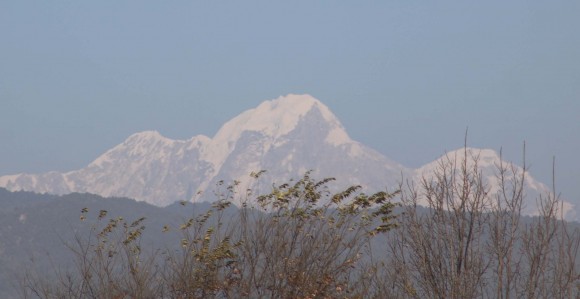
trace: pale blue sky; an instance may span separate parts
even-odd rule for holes
[[[154,129],[171,138],[187,138],[199,134],[213,136],[223,122],[263,101],[290,93],[309,93],[322,101],[338,116],[352,138],[368,145],[406,166],[416,167],[462,145],[464,130],[469,126],[469,145],[497,149],[503,146],[507,159],[521,161],[521,144],[526,140],[531,173],[543,182],[550,183],[552,155],[557,157],[557,184],[564,196],[580,203],[580,11],[580,1],[365,1],[82,1],[11,1],[0,2],[0,175],[23,172],[66,171],[80,168],[134,132]]]

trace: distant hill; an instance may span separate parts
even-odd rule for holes
[[[85,237],[91,225],[95,224],[101,210],[109,211],[103,221],[121,216],[130,222],[142,217],[146,217],[144,224],[146,228],[141,246],[145,249],[165,249],[178,244],[178,233],[162,233],[163,225],[170,225],[174,228],[193,214],[197,214],[210,208],[208,204],[177,206],[163,208],[126,198],[104,198],[98,195],[74,193],[60,196],[27,192],[12,192],[0,187],[0,298],[10,298],[15,296],[13,286],[16,282],[17,276],[22,274],[23,270],[32,268],[52,274],[57,267],[70,266],[72,254],[67,245],[74,244],[75,236]],[[84,222],[80,220],[81,210],[85,208],[89,209]]]
[[[194,203],[176,203],[163,208],[127,198],[107,198],[97,195],[82,193],[74,193],[61,196],[28,192],[12,192],[0,187],[0,298],[17,298],[16,287],[19,278],[28,269],[33,269],[49,276],[54,274],[55,270],[72,266],[74,256],[68,245],[75,245],[75,238],[86,238],[91,227],[97,223],[97,219],[101,210],[109,211],[102,222],[121,216],[129,223],[142,217],[146,218],[143,223],[146,227],[141,244],[143,250],[151,252],[158,250],[178,250],[181,236],[177,228],[193,215],[198,215],[210,209],[212,205],[208,202]],[[389,237],[385,235],[376,237],[371,244],[375,257],[381,259],[387,254],[387,244]],[[225,225],[236,225],[234,213],[238,210],[233,205],[223,220]],[[530,217],[523,217],[521,224],[524,228],[535,220]],[[429,209],[417,206],[419,214],[429,213]],[[578,230],[578,223],[570,223],[569,228]],[[165,224],[171,227],[170,233],[163,233]],[[81,214],[87,219],[81,222]],[[87,209],[88,213],[81,213],[83,209]],[[395,214],[401,213],[398,209]]]

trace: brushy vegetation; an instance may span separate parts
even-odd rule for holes
[[[580,236],[578,230],[560,220],[561,203],[553,192],[537,199],[540,210],[536,218],[523,217],[525,173],[510,165],[497,165],[498,189],[492,193],[478,166],[479,156],[469,156],[466,149],[464,160],[449,159],[441,163],[433,176],[423,178],[420,184],[401,184],[397,191],[363,194],[359,185],[331,194],[328,186],[334,179],[314,180],[308,172],[300,180],[274,186],[269,194],[255,195],[249,190],[242,190],[239,181],[228,185],[220,182],[212,208],[202,213],[194,213],[178,227],[164,226],[163,231],[179,235],[179,243],[152,251],[141,249],[141,237],[146,231],[143,218],[131,222],[120,218],[107,219],[107,211],[99,211],[89,234],[80,236],[69,247],[77,268],[57,272],[56,278],[46,278],[31,271],[21,280],[22,298],[578,298],[580,294],[580,275],[577,264]],[[87,211],[82,210],[81,220],[91,223]],[[232,209],[232,202],[240,203],[240,208]],[[251,174],[256,180],[261,172]]]
[[[423,178],[419,186],[402,186],[401,199],[403,210],[399,218],[400,229],[393,232],[387,243],[389,257],[382,286],[387,297],[422,298],[580,298],[580,274],[578,270],[578,253],[580,242],[578,227],[562,221],[562,203],[555,194],[555,190],[536,199],[539,209],[537,217],[522,217],[521,212],[525,204],[525,173],[512,165],[496,164],[499,187],[494,193],[486,183],[478,166],[479,159],[478,155],[470,156],[465,149],[465,158],[459,161],[449,158],[441,163],[432,178]],[[425,205],[429,208],[420,212],[419,204]]]
[[[88,236],[80,236],[70,248],[76,263],[76,270],[59,273],[57,281],[43,279],[30,273],[23,280],[22,297],[59,298],[312,298],[366,297],[367,290],[358,282],[365,278],[366,273],[357,267],[372,237],[394,228],[392,193],[381,192],[370,195],[362,194],[358,185],[335,194],[329,193],[327,184],[334,179],[313,180],[308,172],[298,181],[275,186],[271,193],[257,196],[255,201],[248,200],[253,197],[249,190],[245,192],[242,207],[232,214],[228,209],[239,194],[237,181],[227,186],[219,185],[224,189],[215,193],[218,199],[210,210],[187,219],[178,228],[164,227],[168,234],[176,230],[181,236],[179,250],[169,249],[145,253],[140,246],[140,239],[145,229],[142,218],[130,223],[121,218],[107,219],[107,211],[101,210]],[[81,221],[87,221],[87,210],[81,210]],[[256,179],[262,173],[253,173]]]

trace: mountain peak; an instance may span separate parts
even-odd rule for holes
[[[500,155],[493,149],[480,148],[464,147],[466,148],[461,148],[451,151],[447,152],[443,157],[447,156],[448,157],[453,158],[453,157],[459,160],[463,159],[466,152],[468,160],[475,158],[482,162],[489,163],[499,162],[501,159]]]
[[[220,164],[233,148],[235,141],[239,139],[243,132],[258,132],[274,141],[294,130],[302,118],[315,109],[321,114],[324,121],[329,124],[331,129],[325,141],[334,145],[338,145],[351,142],[350,138],[336,117],[329,108],[313,97],[307,94],[302,95],[291,94],[271,100],[268,100],[263,102],[255,108],[247,110],[223,125],[212,140],[215,149],[206,159],[216,165]]]
[[[168,145],[174,142],[174,141],[161,135],[158,131],[152,130],[148,131],[143,131],[131,135],[122,143],[109,150],[90,163],[89,166],[103,167],[103,165],[111,162],[115,158],[111,158],[117,153],[127,151],[133,155],[137,155],[142,156],[153,148],[157,148]]]
[[[304,113],[310,110],[312,106],[319,105],[323,105],[320,101],[310,95],[306,94],[301,95],[297,94],[287,94],[289,95],[279,97],[275,99],[262,102],[258,107],[251,110],[256,110],[262,112],[269,112],[281,109],[286,111],[290,111],[296,113]]]
[[[325,121],[340,124],[336,118],[325,105],[313,97],[307,94],[303,95],[290,94],[286,96],[281,96],[276,99],[265,101],[255,108],[247,110],[224,125],[215,137],[225,136],[233,137],[244,131],[255,131],[263,133],[274,138],[282,136],[290,132],[296,126],[300,119],[313,109],[318,109],[322,115]]]
[[[454,150],[448,151],[437,159],[420,167],[417,171],[418,174],[429,173],[433,173],[435,169],[439,168],[441,163],[458,163],[454,166],[458,167],[465,160],[470,168],[474,166],[475,160],[477,160],[478,167],[482,169],[487,169],[487,171],[491,172],[501,163],[506,163],[494,149],[484,149],[468,147],[464,147]]]
[[[167,139],[167,138],[161,135],[158,131],[154,130],[147,130],[149,131],[144,131],[132,134],[126,140],[126,142],[136,141],[143,140],[162,140]]]

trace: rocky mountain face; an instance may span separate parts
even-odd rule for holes
[[[308,95],[289,95],[273,100],[264,102],[257,107],[246,111],[224,124],[213,138],[200,135],[187,140],[174,140],[166,138],[154,131],[137,133],[100,156],[85,168],[65,173],[51,172],[43,174],[19,174],[0,177],[0,186],[12,190],[20,190],[56,194],[65,194],[73,192],[85,192],[108,196],[128,197],[160,206],[166,206],[180,200],[190,200],[200,191],[211,191],[219,181],[231,182],[238,179],[242,189],[256,188],[255,182],[251,181],[249,174],[254,171],[265,170],[269,171],[259,181],[259,186],[268,187],[275,183],[282,183],[291,178],[299,178],[309,169],[316,178],[335,177],[342,188],[357,183],[366,188],[367,192],[394,189],[403,178],[417,179],[432,170],[437,161],[415,170],[406,168],[358,142],[351,139],[334,114],[323,103]],[[490,166],[499,163],[500,159],[492,150],[482,150],[484,161]],[[526,182],[532,191],[540,193],[549,189],[529,176]],[[495,183],[492,172],[485,174],[491,183]],[[207,195],[202,199],[211,200],[211,196]]]

